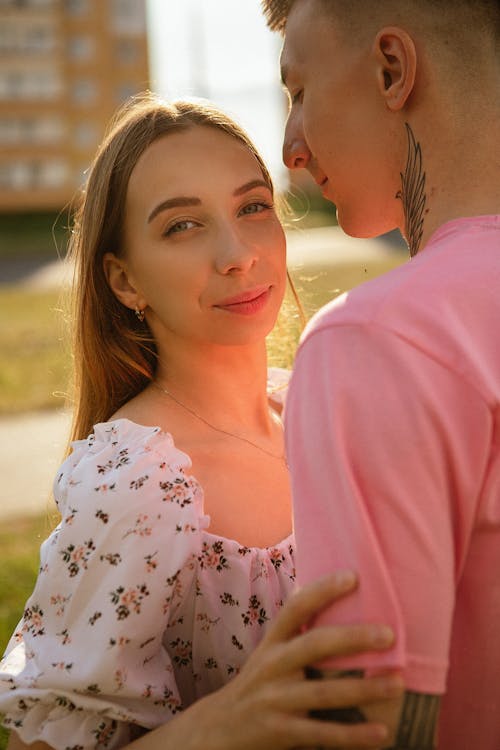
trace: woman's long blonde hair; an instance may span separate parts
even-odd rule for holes
[[[131,173],[142,153],[158,138],[197,126],[211,127],[221,130],[245,145],[257,160],[265,180],[273,192],[272,181],[265,164],[245,132],[229,117],[209,104],[188,102],[165,103],[149,92],[134,98],[121,109],[114,118],[92,164],[86,186],[75,214],[69,245],[69,259],[74,261],[75,274],[72,301],[74,372],[73,421],[70,440],[86,438],[96,423],[108,420],[117,409],[142,390],[154,376],[156,365],[156,349],[154,340],[146,324],[138,321],[134,313],[119,302],[108,285],[103,268],[103,255],[107,252],[123,255],[123,229],[126,193]]]

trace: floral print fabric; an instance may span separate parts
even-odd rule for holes
[[[188,456],[177,449],[171,437],[157,428],[144,427],[122,419],[97,425],[88,440],[77,441],[55,480],[55,496],[63,520],[42,546],[40,570],[34,590],[0,665],[0,709],[5,727],[14,728],[26,743],[41,739],[59,750],[86,750],[92,748],[120,748],[141,734],[141,728],[155,728],[202,696],[224,685],[242,666],[294,585],[293,541],[291,537],[271,548],[248,548],[232,540],[217,537],[206,531],[210,520],[203,512],[203,492],[196,479],[185,472],[192,465]]]

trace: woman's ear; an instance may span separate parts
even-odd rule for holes
[[[143,310],[146,306],[146,302],[140,293],[136,288],[130,277],[126,262],[122,259],[117,257],[114,253],[108,252],[103,257],[103,270],[108,283],[113,293],[120,302],[131,310]]]
[[[405,30],[398,27],[385,27],[378,32],[375,40],[373,49],[377,64],[377,74],[379,90],[388,108],[393,111],[401,110],[407,102],[413,90],[416,76],[417,56],[415,44],[412,38]]]

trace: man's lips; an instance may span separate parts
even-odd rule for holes
[[[319,166],[315,158],[314,157],[308,165],[307,169],[315,183],[321,188],[327,183],[328,179],[327,175],[325,174]]]
[[[271,288],[269,285],[263,285],[244,291],[237,295],[225,299],[213,306],[227,311],[243,314],[251,314],[258,311],[266,304]]]

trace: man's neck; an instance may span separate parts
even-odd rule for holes
[[[500,213],[500,112],[494,116],[484,117],[481,126],[467,117],[461,129],[450,128],[449,133],[437,134],[428,128],[421,136],[421,174],[425,176],[423,192],[424,204],[421,211],[421,233],[412,254],[423,249],[435,231],[446,222],[459,218]],[[409,243],[415,242],[414,230],[411,223],[412,217],[405,211],[405,226],[401,228]],[[415,131],[421,133],[416,124]]]

